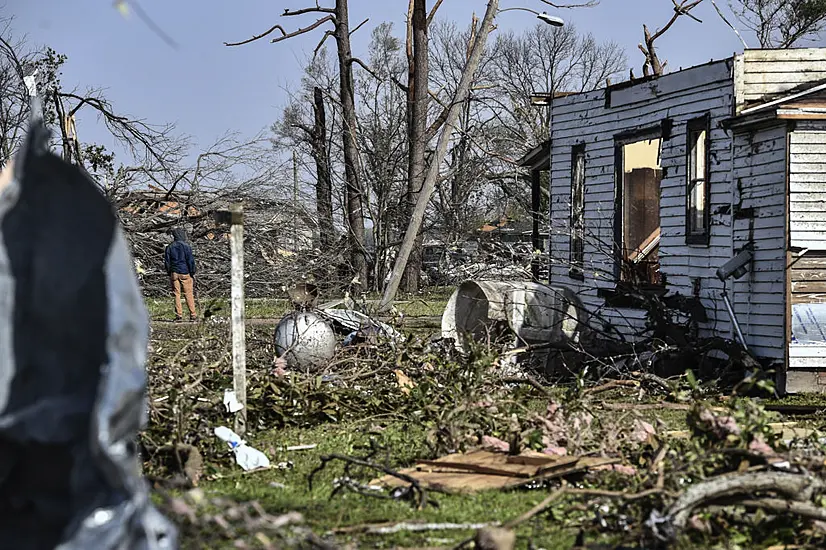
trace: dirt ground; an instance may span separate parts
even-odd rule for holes
[[[219,312],[199,324],[165,324],[165,301],[150,301],[153,323],[149,365],[150,425],[141,438],[145,472],[156,486],[155,499],[180,526],[182,548],[451,548],[474,539],[479,529],[514,521],[551,495],[559,496],[513,527],[516,548],[624,547],[629,548],[780,548],[821,543],[818,523],[788,514],[752,513],[734,506],[721,512],[703,512],[691,518],[696,527],[667,542],[655,540],[645,524],[654,512],[664,512],[689,485],[721,475],[769,469],[768,453],[792,457],[798,440],[805,440],[800,457],[820,453],[819,433],[824,413],[815,410],[796,416],[766,410],[766,405],[794,403],[826,407],[826,400],[809,396],[778,400],[723,395],[713,384],[684,376],[673,381],[673,391],[655,391],[631,379],[618,385],[579,378],[553,386],[502,379],[496,350],[480,348],[469,358],[457,358],[448,350],[427,344],[435,326],[407,329],[408,342],[401,346],[367,344],[342,351],[324,373],[285,372],[273,365],[272,324],[286,308],[286,303],[261,301],[249,305],[250,317],[264,320],[247,326],[248,428],[244,440],[270,458],[271,469],[243,472],[226,445],[213,434],[215,426],[233,426],[233,416],[222,407],[223,391],[232,387],[228,326]],[[419,507],[413,491],[375,491],[366,486],[383,472],[333,459],[311,476],[331,454],[359,459],[393,471],[455,451],[462,451],[493,442],[515,444],[519,449],[616,458],[614,467],[574,474],[528,487],[456,495],[429,490],[427,504]],[[407,302],[411,317],[432,317],[444,304],[443,298]],[[718,432],[728,419],[737,424],[737,434]],[[768,452],[754,447],[755,441],[767,443]],[[796,422],[783,432],[776,423]]]

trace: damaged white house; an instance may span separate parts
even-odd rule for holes
[[[533,172],[534,210],[539,210],[540,172],[550,170],[550,283],[576,289],[586,307],[614,328],[630,335],[644,324],[644,311],[626,298],[625,288],[665,295],[679,294],[696,300],[701,334],[738,338],[738,327],[749,350],[777,372],[780,392],[826,391],[826,49],[790,49],[786,50],[748,50],[737,56],[661,76],[621,83],[592,92],[556,95],[551,103],[551,140],[526,155],[520,163]],[[723,294],[726,290],[737,323],[732,322]]]

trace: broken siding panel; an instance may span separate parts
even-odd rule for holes
[[[742,97],[744,102],[752,102],[765,100],[795,91],[802,87],[809,87],[820,80],[826,79],[826,51],[816,48],[806,49],[760,50],[746,50],[743,55],[743,82]]]
[[[760,356],[781,361],[785,355],[785,286],[784,282],[785,262],[779,251],[785,250],[785,203],[787,140],[787,126],[783,123],[747,131],[735,131],[733,169],[735,211],[740,212],[741,218],[733,220],[733,243],[736,250],[750,241],[754,246],[754,259],[750,271],[740,280],[729,280],[734,308],[749,346]]]
[[[601,106],[562,116],[554,106],[554,122],[555,132],[578,132],[569,136],[568,139],[580,139],[586,142],[599,140],[601,135],[608,133],[612,135],[620,131],[642,129],[659,125],[665,119],[682,120],[710,111],[727,111],[730,101],[730,94],[721,92],[728,92],[730,87],[716,85],[710,88],[698,89],[689,102],[669,106],[667,101],[662,101],[645,109],[626,108],[622,112],[604,113],[605,107]]]

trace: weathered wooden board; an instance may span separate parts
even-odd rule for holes
[[[748,67],[749,71],[745,73],[744,78],[745,85],[750,87],[755,84],[803,84],[810,83],[822,80],[826,80],[826,68],[818,67],[814,70],[806,70],[792,73],[788,72],[788,68],[783,69],[783,64],[773,63],[759,63],[759,68],[752,65]]]
[[[815,194],[822,193],[826,196],[826,177],[824,181],[808,182],[802,182],[791,180],[789,184],[791,194],[800,193],[806,193]]]
[[[774,62],[786,66],[786,70],[789,70],[788,64],[792,62],[803,61],[813,61],[820,62],[826,65],[826,57],[822,48],[795,48],[793,49],[747,49],[743,53],[747,68],[751,62]]]
[[[472,451],[464,454],[460,453],[445,456],[433,461],[420,461],[416,466],[399,471],[415,479],[424,487],[452,493],[471,493],[484,490],[504,489],[519,486],[537,480],[555,479],[597,467],[618,463],[618,459],[609,458],[568,456],[556,457],[528,451],[528,458],[536,459],[528,464],[513,462],[519,459],[500,452],[480,451]],[[369,482],[373,485],[382,485],[388,487],[408,486],[408,483],[394,476],[387,475]]]
[[[795,145],[801,145],[805,146],[811,144],[821,144],[826,143],[826,131],[796,131],[791,133],[790,142]]]
[[[808,253],[799,257],[793,258],[789,265],[789,269],[804,270],[811,270],[826,269],[826,257],[812,253]]]
[[[781,95],[811,85],[815,85],[826,78],[826,58],[822,49],[790,49],[788,50],[746,50],[743,55],[741,83],[742,81],[742,91],[738,91],[738,106],[748,101],[756,101]]]
[[[817,357],[803,357],[790,355],[790,368],[797,369],[817,369],[824,368],[826,371],[826,355]],[[799,346],[792,345],[792,349]]]
[[[826,293],[826,281],[793,281],[791,283],[791,291],[794,293]]]
[[[785,374],[785,388],[788,393],[826,393],[826,369],[817,370],[790,369]]]
[[[826,293],[816,294],[797,293],[791,295],[791,305],[809,303],[826,303]]]
[[[795,267],[792,272],[792,280],[798,282],[811,282],[826,281],[826,269],[803,269]]]
[[[816,164],[821,165],[826,162],[826,152],[821,147],[818,153],[808,152],[804,153],[798,150],[798,144],[793,144],[791,151],[790,160],[792,164]]]

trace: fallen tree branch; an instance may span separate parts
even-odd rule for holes
[[[499,380],[504,383],[523,384],[529,385],[543,394],[548,398],[552,398],[553,396],[550,391],[535,378],[529,375],[523,375],[525,376],[503,377]]]
[[[417,532],[447,530],[463,530],[480,529],[493,526],[497,526],[498,522],[490,523],[423,523],[401,522],[397,523],[368,524],[332,529],[331,534],[392,534],[402,532]]]
[[[820,507],[808,502],[802,502],[794,500],[789,500],[770,498],[746,500],[737,503],[748,508],[757,508],[784,513],[790,513],[813,520],[826,521],[826,509]]]
[[[314,476],[325,468],[327,464],[335,460],[339,460],[349,464],[373,469],[395,477],[409,483],[411,488],[417,494],[417,508],[422,510],[428,502],[426,491],[416,479],[411,476],[393,470],[385,466],[362,459],[343,455],[333,454],[320,457],[321,464],[313,470],[308,477],[308,481],[309,489],[312,490],[312,485]]]
[[[655,509],[647,522],[654,535],[660,540],[673,541],[680,532],[684,530],[692,514],[695,509],[717,503],[721,499],[764,492],[777,493],[802,504],[811,499],[813,495],[823,492],[826,488],[826,484],[821,478],[778,472],[757,472],[720,476],[691,486],[669,507],[665,515],[660,515]],[[787,506],[785,510],[792,511]]]
[[[335,19],[333,15],[327,15],[308,26],[297,30],[279,37],[273,38],[270,43],[275,43],[310,32],[316,28],[329,21],[331,21],[335,23]]]
[[[612,380],[604,384],[583,390],[583,395],[591,395],[619,388],[626,388],[631,387],[635,388],[639,387],[640,383],[632,380]]]

